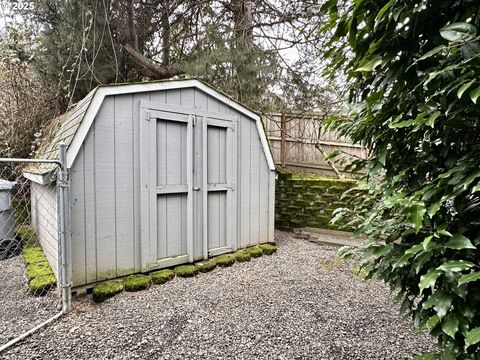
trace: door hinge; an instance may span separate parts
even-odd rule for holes
[[[194,115],[192,115],[192,126],[196,126],[197,120],[196,121],[196,116]]]

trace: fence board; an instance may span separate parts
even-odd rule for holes
[[[359,145],[352,143],[349,138],[342,136],[332,131],[325,131],[322,122],[322,114],[318,113],[308,114],[287,114],[277,113],[262,115],[262,119],[266,131],[275,164],[293,170],[308,171],[322,173],[329,175],[334,175],[334,172],[325,160],[318,146],[327,154],[336,151],[341,154],[334,160],[337,168],[342,171],[347,164],[356,158],[365,158],[367,155],[367,151]],[[283,122],[284,135],[282,140],[282,122]],[[284,145],[282,151],[282,141]]]

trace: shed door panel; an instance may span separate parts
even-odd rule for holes
[[[234,180],[236,176],[236,147],[235,126],[232,121],[207,116],[203,118],[204,147],[204,165],[207,170],[203,185],[205,206],[204,211],[204,221],[207,225],[204,237],[207,239],[205,243],[206,251],[205,256],[211,256],[235,250],[236,246],[236,201]]]
[[[207,130],[207,177],[208,197],[207,201],[208,205],[208,251],[229,245],[226,239],[226,220],[227,216],[226,213],[227,193],[226,172],[227,168],[226,159],[226,150],[227,128],[212,126],[208,125]]]
[[[157,152],[156,157],[157,161],[156,172],[157,202],[157,237],[153,245],[157,247],[157,259],[176,257],[187,254],[187,230],[188,226],[187,209],[188,184],[187,173],[187,123],[165,120],[158,118],[156,125]]]
[[[183,113],[181,108],[175,109],[170,106],[148,102],[148,108],[142,106],[141,137],[141,248],[142,270],[146,271],[159,267],[171,266],[235,250],[236,246],[236,201],[234,180],[236,176],[236,145],[235,126],[233,120],[219,118],[220,114],[208,114]]]

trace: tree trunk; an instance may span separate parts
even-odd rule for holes
[[[127,0],[127,22],[129,38],[128,43],[124,45],[124,49],[129,53],[139,71],[145,76],[151,79],[156,80],[167,79],[184,73],[178,64],[170,64],[170,41],[168,40],[167,64],[160,65],[149,59],[143,55],[138,47],[137,35],[135,25],[135,0]],[[170,35],[170,29],[168,24],[168,38]],[[168,11],[165,16],[166,16],[168,22]],[[165,51],[164,53],[164,60],[165,58]],[[170,0],[166,0],[167,3]]]
[[[234,47],[235,49],[233,61],[233,70],[236,77],[237,89],[237,96],[240,101],[245,101],[245,96],[248,94],[252,95],[252,85],[255,81],[257,75],[254,69],[254,59],[252,59],[252,52],[254,48],[253,35],[253,2],[250,0],[231,0],[231,10],[233,14],[234,24]]]
[[[163,5],[164,3],[164,12],[162,18],[162,65],[166,66],[170,65],[170,54],[171,42],[170,44],[171,31],[169,18],[170,14],[170,0],[164,0]]]

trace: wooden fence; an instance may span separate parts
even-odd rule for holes
[[[342,171],[345,165],[356,158],[365,158],[367,154],[366,150],[360,146],[354,144],[347,138],[339,135],[331,131],[325,131],[322,122],[323,118],[321,113],[307,114],[296,114],[277,113],[265,115],[262,117],[269,141],[275,163],[279,166],[290,170],[314,172],[334,176],[335,174],[331,167],[327,163],[323,154],[327,155],[336,150],[340,154],[333,160],[338,170]]]

